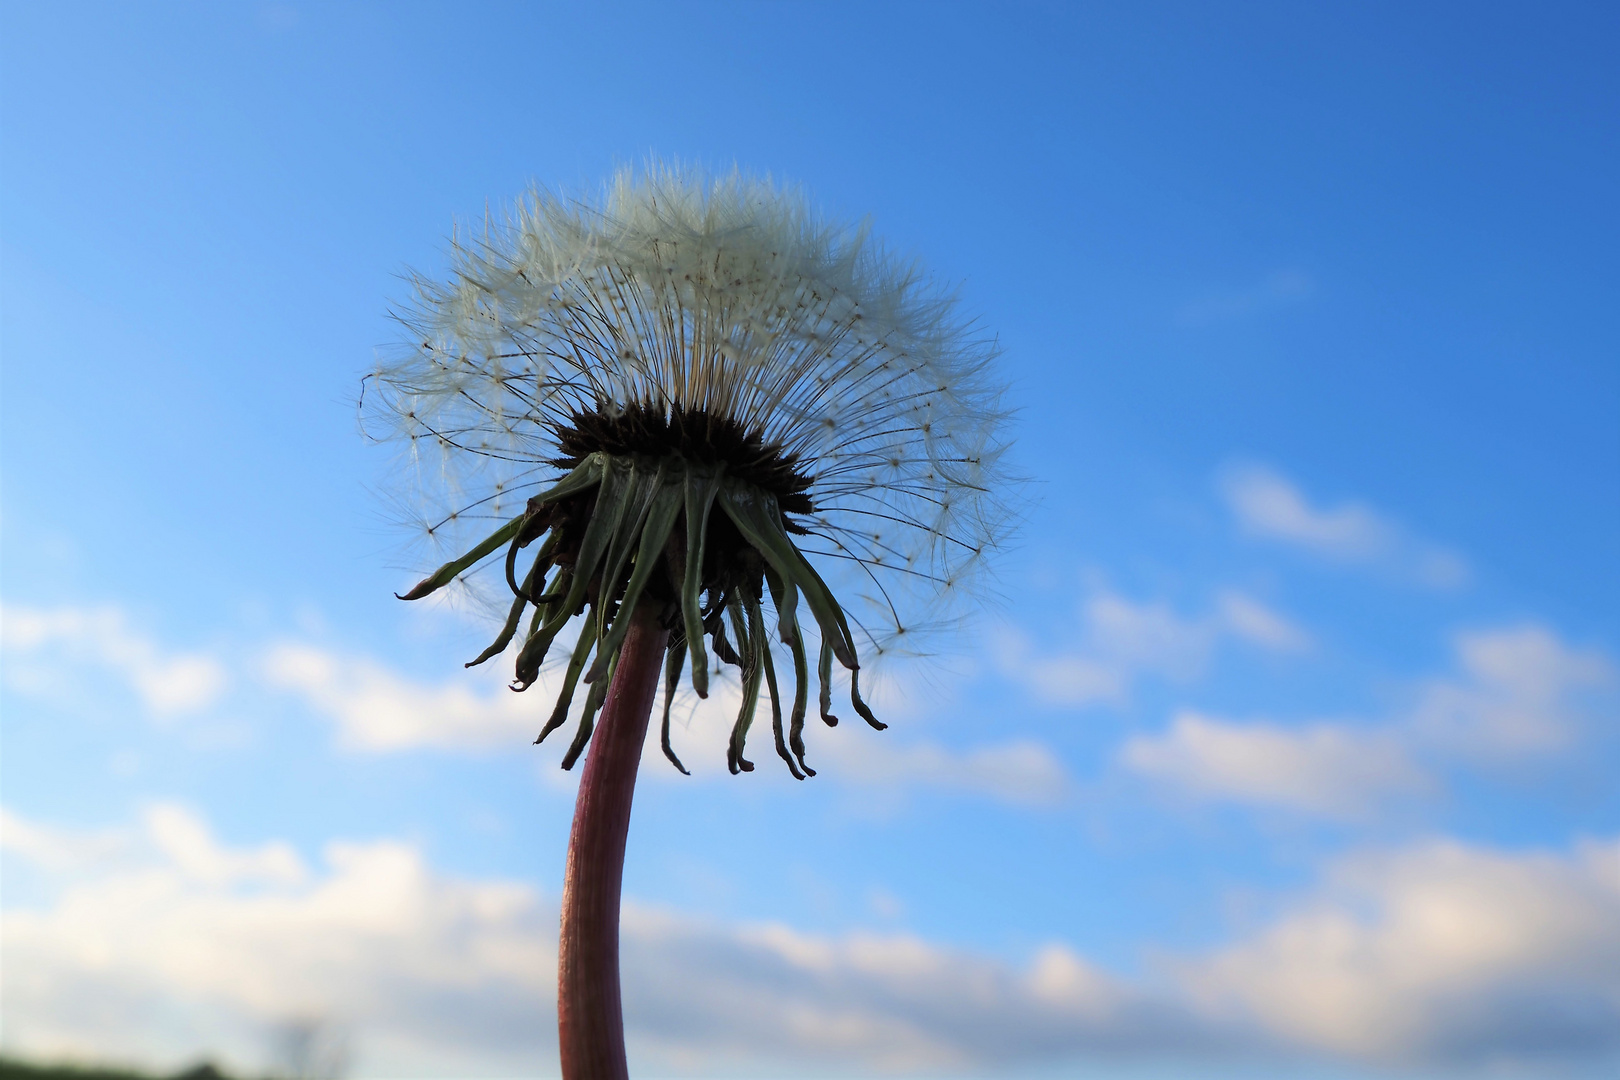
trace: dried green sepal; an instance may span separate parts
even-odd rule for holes
[[[640,544],[636,555],[634,567],[619,604],[619,612],[590,672],[585,676],[586,682],[594,682],[605,670],[607,656],[616,655],[621,646],[642,593],[653,573],[661,564],[661,556],[681,507],[683,492],[675,484],[663,484],[661,471],[649,507],[640,527]]]
[[[819,710],[821,718],[829,726],[836,726],[840,720],[831,713],[831,668],[833,656],[829,642],[824,637],[821,643],[818,665],[819,695]]]
[[[885,730],[888,726],[876,718],[870,709],[862,699],[859,692],[858,682],[859,670],[850,672],[852,703],[859,715],[875,730]]]
[[[703,644],[704,636],[700,600],[708,518],[723,475],[722,466],[711,470],[687,467],[684,488],[684,508],[686,523],[686,549],[685,572],[680,585],[680,596],[686,641],[691,653],[693,689],[701,699],[708,696],[708,661]]]
[[[665,690],[661,730],[661,748],[667,759],[683,774],[691,775],[673,751],[671,740],[671,711],[674,697],[687,654],[686,643],[678,630],[672,636],[668,646],[665,667]]]
[[[570,616],[572,609],[568,598],[573,596],[578,579],[571,567],[565,567],[559,572],[556,592],[567,594],[563,600],[553,599],[535,609],[528,635],[515,663],[514,689],[520,691],[525,689],[538,678],[540,667],[552,641]]]
[[[463,572],[511,540],[519,532],[527,517],[527,511],[504,524],[487,538],[464,555],[445,564],[406,593],[395,595],[402,600],[416,600],[427,596],[448,584]]]
[[[525,512],[507,522],[479,544],[460,557],[445,564],[405,594],[395,594],[402,600],[420,599],[448,584],[463,572],[503,545],[517,537],[538,506],[577,494],[599,483],[606,455],[592,454],[553,487],[531,499]]]
[[[521,690],[534,683],[552,641],[563,626],[584,605],[592,578],[619,526],[627,501],[627,478],[620,475],[629,472],[629,463],[611,459],[602,471],[596,507],[586,528],[565,596],[553,609],[538,631],[530,635],[517,659],[516,686]]]
[[[714,617],[715,623],[711,638],[715,654],[721,663],[737,667],[741,669],[747,665],[744,654],[745,646],[741,641],[735,649],[728,640],[724,626],[725,608],[716,610]]]
[[[596,623],[594,619],[588,618],[583,621],[580,633],[564,676],[564,680],[550,717],[534,743],[540,744],[550,733],[563,725],[566,721],[580,675],[596,641]]]
[[[732,480],[722,486],[719,502],[745,538],[787,582],[794,582],[802,592],[821,628],[823,640],[829,642],[834,653],[844,666],[852,670],[858,666],[852,640],[837,601],[818,574],[785,533],[774,497],[751,486]]]
[[[607,678],[592,684],[587,697],[585,708],[576,736],[562,760],[561,767],[565,770],[571,770],[588,743],[593,732],[595,717],[603,704],[618,662],[618,657],[614,656],[609,666]]]
[[[794,664],[795,686],[795,696],[789,725],[789,746],[798,759],[799,767],[809,776],[815,776],[817,772],[806,764],[804,756],[803,728],[807,711],[809,674],[807,660],[802,639],[796,635],[790,644]]]
[[[781,697],[777,681],[771,647],[765,629],[759,599],[749,591],[744,590],[744,602],[752,636],[758,639],[755,643],[756,654],[763,668],[764,679],[771,706],[773,735],[777,753],[786,763],[795,779],[802,780],[806,777],[799,769],[786,744],[782,720]]]
[[[742,662],[743,693],[741,706],[728,743],[728,768],[733,773],[754,771],[754,764],[743,757],[745,742],[756,711],[763,665],[755,650],[763,643],[761,634],[751,632],[745,625],[741,604],[734,601],[726,608],[739,643],[738,649]]]
[[[523,611],[537,591],[544,588],[547,567],[556,544],[556,537],[554,533],[541,548],[510,608],[508,616],[495,641],[472,661],[465,663],[466,668],[477,666],[506,649],[515,635]]]
[[[632,552],[636,550],[638,538],[651,506],[662,484],[667,462],[660,461],[650,467],[647,463],[638,459],[631,459],[625,497],[601,567],[598,586],[599,620],[598,636],[605,641],[608,635],[607,621],[614,609],[606,602],[618,596]],[[587,681],[592,682],[605,668],[599,660],[587,675]],[[629,624],[627,619],[623,625],[627,628]]]
[[[516,596],[496,641],[467,666],[481,664],[510,645],[527,605],[535,609],[515,665],[514,690],[533,685],[555,637],[577,614],[586,613],[549,718],[536,742],[564,724],[580,681],[590,685],[578,730],[562,762],[570,769],[588,745],[633,620],[656,579],[665,620],[674,620],[664,662],[665,697],[660,741],[665,755],[683,773],[688,772],[671,746],[670,719],[674,696],[689,653],[694,690],[708,694],[709,654],[740,669],[743,696],[728,744],[728,768],[734,773],[754,770],[744,753],[762,689],[769,694],[776,751],[797,779],[816,774],[806,763],[803,727],[808,710],[810,670],[797,608],[802,597],[819,627],[820,716],[830,725],[838,723],[831,711],[832,662],[835,658],[851,671],[851,703],[873,728],[884,728],[860,696],[856,655],[847,617],[829,588],[789,535],[789,523],[773,493],[725,472],[725,464],[697,464],[675,457],[592,452],[572,472],[465,556],[445,565],[409,595],[427,595],[506,543],[507,581]],[[794,667],[794,700],[786,724],[771,635],[766,633],[762,599],[767,587],[776,611],[780,641],[791,651]],[[737,531],[724,533],[726,550],[711,554],[709,522],[717,502]],[[515,581],[515,553],[542,536],[546,538],[521,585]],[[548,569],[555,564],[559,571],[547,590]]]

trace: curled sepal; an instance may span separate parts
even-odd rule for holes
[[[842,665],[853,671],[858,665],[853,643],[837,600],[809,562],[786,535],[774,496],[746,483],[733,481],[722,485],[719,501],[745,538],[783,578],[784,584],[793,583],[802,591],[820,627],[823,641],[828,642]]]
[[[608,667],[607,678],[592,684],[588,695],[579,728],[574,739],[562,760],[561,767],[565,770],[571,770],[588,743],[594,730],[595,716],[602,706],[617,666],[618,656],[614,655]]]
[[[516,660],[512,689],[523,691],[538,678],[539,670],[552,641],[568,617],[566,611],[559,611],[558,605],[562,603],[561,599],[541,597],[543,604],[535,609],[524,644]],[[559,572],[553,596],[570,591],[574,577],[572,568],[564,566]]]
[[[830,645],[824,637],[821,644],[818,666],[819,692],[819,710],[821,718],[829,726],[836,726],[839,722],[837,717],[831,713],[831,669],[833,657]]]
[[[548,538],[547,546],[543,546],[523,583],[522,591],[512,603],[507,620],[495,641],[472,661],[465,663],[465,667],[477,666],[504,651],[514,637],[524,609],[530,601],[528,597],[535,595],[537,589],[543,588],[545,573],[540,567],[549,559],[552,540]],[[541,580],[536,584],[537,574]]]
[[[665,693],[661,731],[661,748],[667,759],[683,774],[690,775],[673,750],[671,740],[671,712],[673,700],[685,662],[687,653],[685,641],[678,632],[672,636],[668,647],[665,666]]]
[[[424,579],[405,594],[395,594],[400,600],[416,600],[427,596],[448,584],[467,569],[513,539],[521,529],[528,516],[527,511],[509,521],[464,555],[441,566],[435,573]]]
[[[708,693],[708,661],[703,644],[704,635],[700,604],[700,598],[708,516],[720,485],[721,471],[694,468],[689,466],[685,476],[684,491],[684,509],[686,524],[686,563],[680,589],[685,636],[692,660],[692,685],[699,698],[706,698]]]
[[[745,589],[743,595],[750,627],[751,644],[755,646],[755,653],[763,668],[764,680],[771,702],[773,734],[777,753],[786,763],[795,779],[802,780],[806,777],[799,769],[786,743],[782,720],[781,698],[776,676],[772,651],[768,637],[765,632],[763,618],[758,598]]]
[[[517,551],[531,543],[536,536],[550,528],[550,513],[531,502],[527,520],[514,537],[509,545],[505,568],[506,577],[510,590],[515,597],[533,602],[538,593],[531,589],[532,570],[521,589],[514,578],[515,563]],[[535,565],[539,566],[549,562],[559,543],[559,534],[555,531],[551,531],[538,552]]]
[[[641,540],[632,573],[627,584],[611,629],[603,639],[603,644],[590,671],[585,677],[587,682],[593,682],[603,674],[608,658],[616,654],[623,641],[642,593],[653,572],[660,564],[660,558],[681,507],[682,491],[678,485],[661,483],[661,479],[641,527]]]
[[[577,493],[599,483],[605,473],[605,455],[597,452],[590,455],[564,478],[545,492],[530,499],[526,509],[461,557],[445,564],[406,593],[398,597],[404,600],[420,599],[453,581],[461,573],[517,536],[531,519],[537,507]]]
[[[564,676],[564,680],[552,713],[534,743],[539,744],[552,732],[565,723],[580,675],[597,637],[595,620],[588,618],[583,621],[580,633]]]
[[[802,639],[797,634],[789,644],[793,656],[795,680],[795,696],[790,721],[788,742],[790,748],[797,758],[799,766],[808,776],[815,776],[817,772],[806,764],[803,731],[808,701],[808,664]]]
[[[859,715],[872,727],[877,730],[885,730],[887,725],[876,718],[870,709],[862,699],[859,692],[858,683],[859,670],[850,672],[852,703]]]
[[[742,663],[742,701],[738,717],[732,730],[728,747],[728,768],[732,774],[753,771],[754,765],[743,757],[745,741],[756,711],[763,665],[758,653],[758,646],[763,644],[762,633],[751,634],[745,626],[740,604],[733,602],[728,608]]]

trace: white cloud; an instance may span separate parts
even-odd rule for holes
[[[140,813],[138,827],[92,831],[57,828],[23,818],[0,806],[0,848],[56,876],[75,877],[105,873],[109,868],[128,865],[132,858],[156,857],[172,865],[187,880],[213,886],[264,883],[295,884],[304,880],[309,872],[291,845],[277,842],[253,849],[232,850],[219,845],[201,819],[179,804],[160,802],[147,805]]]
[[[1499,853],[1444,840],[1403,851],[1349,858],[1332,869],[1326,885],[1256,936],[1182,968],[1187,986],[1213,1016],[1247,1020],[1296,1045],[1372,1060],[1448,1059],[1481,1063],[1518,1058],[1590,1059],[1620,1052],[1620,842],[1586,843],[1569,856]]]
[[[1423,688],[1411,722],[1418,737],[1445,752],[1481,760],[1508,762],[1568,749],[1592,717],[1592,698],[1615,686],[1615,667],[1600,651],[1573,649],[1543,625],[1522,626],[1460,633],[1454,641],[1458,674],[1429,681]]]
[[[291,845],[278,842],[247,850],[232,850],[219,845],[203,821],[184,807],[174,804],[157,804],[147,808],[143,815],[144,833],[158,852],[186,879],[207,886],[226,886],[247,882],[297,884],[307,876],[307,869]]]
[[[1318,552],[1344,559],[1368,559],[1378,556],[1393,543],[1393,526],[1364,504],[1346,503],[1329,510],[1313,508],[1291,481],[1261,466],[1234,469],[1224,478],[1223,492],[1242,526],[1256,535],[1297,543]]]
[[[1344,818],[1359,817],[1433,791],[1438,785],[1417,762],[1420,758],[1436,768],[1461,762],[1518,768],[1570,750],[1614,704],[1615,666],[1600,650],[1572,648],[1545,626],[1526,625],[1464,632],[1454,639],[1457,673],[1420,682],[1412,708],[1382,722],[1356,725],[1325,723],[1283,726],[1264,722],[1235,723],[1183,710],[1163,734],[1135,736],[1124,744],[1117,759],[1125,769],[1183,797],[1276,807]]]
[[[1222,591],[1211,614],[1195,617],[1182,615],[1163,602],[1138,603],[1110,591],[1095,592],[1082,607],[1079,646],[1065,651],[1042,651],[1024,632],[1004,627],[996,643],[996,662],[1003,673],[1022,682],[1047,701],[1075,706],[1125,701],[1136,679],[1149,674],[1181,682],[1197,678],[1206,668],[1216,645],[1223,639],[1235,639],[1275,652],[1296,652],[1309,648],[1311,639],[1302,628],[1253,597],[1234,590]]]
[[[1314,507],[1294,483],[1268,467],[1250,464],[1225,469],[1218,487],[1242,530],[1250,535],[1294,545],[1331,560],[1372,566],[1432,588],[1451,588],[1465,584],[1470,574],[1467,564],[1459,553],[1417,538],[1366,504],[1349,500],[1332,507]]]
[[[226,670],[213,658],[201,653],[166,653],[148,639],[128,629],[126,615],[112,607],[89,609],[68,607],[44,609],[7,604],[0,611],[0,647],[7,659],[7,682],[12,688],[37,696],[58,697],[71,692],[82,679],[82,664],[89,663],[121,673],[151,713],[163,716],[199,711],[215,703],[227,685]]]
[[[0,850],[11,852],[27,861],[53,873],[68,873],[94,865],[122,851],[128,846],[129,838],[124,830],[111,830],[99,833],[58,829],[19,817],[4,807],[0,807]]]
[[[1277,1044],[1356,1060],[1454,1062],[1563,1058],[1589,1061],[1620,1051],[1620,842],[1606,841],[1561,854],[1507,854],[1444,841],[1345,859],[1269,924],[1221,949],[1165,961],[1162,982],[1133,986],[1099,969],[1065,945],[1048,944],[1024,967],[900,934],[811,934],[774,924],[727,925],[626,901],[622,931],[627,1031],[637,1069],[707,1075],[738,1069],[984,1070],[1092,1054],[1277,1057]],[[318,1017],[349,1034],[359,1076],[545,1074],[554,1069],[555,906],[523,883],[457,879],[434,872],[414,847],[391,841],[329,843],[315,871],[275,843],[237,850],[217,843],[200,820],[173,806],[146,816],[121,859],[99,861],[96,877],[71,881],[51,902],[5,912],[7,1047],[15,1052],[141,1058],[172,1065],[207,1050],[249,1069],[263,1061],[269,1037],[297,1018]]]
[[[480,670],[440,685],[427,685],[408,679],[368,658],[341,655],[308,644],[284,643],[269,650],[262,669],[270,684],[300,694],[314,708],[337,722],[341,744],[351,748],[375,751],[397,750],[415,747],[480,748],[526,743],[535,737],[549,715],[555,691],[544,678],[520,695],[504,688],[495,669]]]
[[[1177,795],[1197,800],[1222,800],[1257,806],[1274,807],[1341,818],[1359,818],[1388,805],[1389,800],[1421,795],[1433,786],[1396,739],[1387,733],[1324,723],[1298,727],[1283,727],[1266,723],[1232,723],[1186,711],[1177,715],[1164,735],[1132,737],[1118,754],[1123,767],[1161,785]]]

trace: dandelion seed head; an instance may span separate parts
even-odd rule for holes
[[[617,416],[634,407],[668,417],[678,411],[728,419],[809,478],[802,548],[832,582],[848,585],[851,621],[874,649],[891,651],[899,635],[913,651],[927,628],[951,623],[952,609],[971,597],[986,553],[1004,542],[1017,487],[1001,465],[1007,444],[1003,388],[990,370],[998,345],[959,315],[953,295],[931,283],[920,267],[881,248],[867,229],[818,216],[801,192],[766,179],[656,163],[618,172],[595,200],[534,191],[476,238],[457,231],[448,280],[413,277],[414,299],[401,315],[407,344],[377,367],[362,417],[369,433],[410,446],[411,477],[443,544],[451,547],[556,480],[560,433],[582,412]]]

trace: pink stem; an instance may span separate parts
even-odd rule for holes
[[[634,621],[625,638],[613,678],[590,743],[577,798],[566,868],[558,959],[559,971],[558,1016],[563,1080],[628,1080],[619,974],[619,916],[624,857],[637,771],[669,636],[643,604],[633,615]]]

